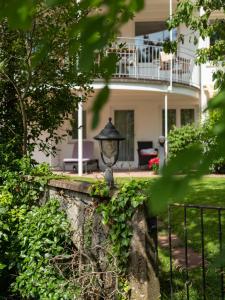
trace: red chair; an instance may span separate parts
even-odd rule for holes
[[[148,163],[150,159],[158,156],[158,150],[157,148],[153,148],[153,142],[151,141],[138,141],[138,160],[138,165],[139,167],[144,166],[148,166]]]

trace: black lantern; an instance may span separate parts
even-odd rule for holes
[[[117,130],[112,123],[112,119],[110,117],[108,122],[105,127],[98,135],[93,138],[97,140],[98,140],[100,144],[101,156],[103,162],[107,167],[105,171],[105,178],[109,186],[112,188],[114,185],[112,166],[117,162],[119,154],[119,145],[120,141],[124,139]]]

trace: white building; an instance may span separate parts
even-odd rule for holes
[[[165,21],[169,16],[172,8],[174,11],[177,0],[146,0],[145,9],[122,28],[117,42],[107,52],[116,51],[121,58],[117,65],[117,71],[110,84],[111,93],[108,101],[101,112],[100,124],[94,131],[91,127],[91,114],[90,109],[94,101],[94,97],[90,99],[83,106],[83,122],[81,119],[81,109],[79,123],[83,123],[83,140],[92,140],[105,125],[110,116],[115,126],[126,139],[122,144],[120,157],[116,167],[121,168],[138,168],[137,141],[153,141],[153,147],[158,147],[158,136],[167,134],[167,129],[165,125],[165,117],[168,118],[168,132],[173,125],[179,127],[188,123],[198,123],[203,116],[203,111],[213,92],[212,77],[213,68],[208,64],[199,66],[195,65],[195,54],[196,48],[209,46],[209,40],[202,41],[200,38],[197,46],[190,42],[191,32],[182,25],[171,34],[166,30]],[[68,136],[62,144],[58,145],[59,151],[55,157],[46,158],[40,152],[34,155],[40,161],[48,161],[54,168],[63,168],[63,159],[72,157],[73,147],[78,138],[78,132],[75,128],[73,137]],[[179,44],[177,54],[173,56],[164,54],[162,46],[163,40],[171,38],[175,39],[181,32],[184,36],[184,42]],[[94,140],[94,156],[101,161],[98,143]],[[102,87],[104,83],[100,80],[95,80],[94,87],[96,94]],[[59,128],[59,134],[66,131],[71,125],[66,123],[63,128]],[[119,50],[118,45],[123,42],[127,43]],[[82,129],[79,128],[81,140]]]

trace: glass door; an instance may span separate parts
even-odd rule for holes
[[[120,142],[119,161],[134,161],[134,111],[132,110],[115,110],[114,113],[115,126],[120,133],[125,139],[124,141]]]

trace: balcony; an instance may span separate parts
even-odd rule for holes
[[[180,48],[176,55],[174,55],[164,53],[163,48],[159,43],[146,40],[138,41],[133,38],[118,38],[116,42],[111,47],[107,49],[107,54],[114,53],[118,54],[119,60],[117,63],[116,72],[113,77],[113,78],[157,81],[170,82],[171,67],[172,65],[172,78],[173,82],[199,88],[200,85],[199,80],[199,66],[195,65],[194,56],[194,52],[188,49],[181,47]]]

